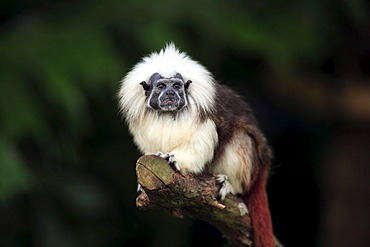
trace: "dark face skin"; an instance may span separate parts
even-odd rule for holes
[[[189,85],[191,81],[184,82],[182,77],[178,72],[175,76],[168,78],[163,78],[160,74],[156,73],[151,76],[148,85],[145,81],[141,83],[145,91],[145,95],[147,96],[148,104],[152,109],[161,111],[166,112],[176,112],[180,110],[187,105],[187,99],[186,92]]]

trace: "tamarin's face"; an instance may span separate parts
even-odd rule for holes
[[[155,110],[167,112],[176,112],[180,110],[187,105],[187,89],[191,81],[184,83],[182,76],[178,73],[172,77],[166,78],[162,77],[159,73],[154,73],[149,80],[149,85],[145,81],[141,83],[145,91],[145,95],[147,96],[147,102],[148,106]]]

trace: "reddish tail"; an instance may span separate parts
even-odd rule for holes
[[[270,213],[268,205],[268,201],[266,192],[265,187],[268,170],[265,166],[261,171],[261,173],[246,196],[246,200],[249,212],[251,216],[253,233],[254,245],[256,247],[273,247],[275,246]]]

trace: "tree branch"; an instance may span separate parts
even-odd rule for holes
[[[253,246],[251,231],[251,220],[246,206],[240,197],[229,195],[220,203],[217,199],[220,186],[216,181],[215,176],[207,174],[183,176],[172,169],[165,160],[154,155],[141,156],[137,162],[136,169],[139,184],[142,186],[143,192],[137,197],[136,202],[137,207],[141,209],[145,209],[157,206],[165,208],[170,210],[174,216],[182,218],[184,214],[207,222],[218,228],[227,239],[232,246]]]

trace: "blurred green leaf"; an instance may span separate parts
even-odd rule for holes
[[[29,190],[32,185],[32,175],[30,171],[23,162],[11,143],[5,141],[3,137],[0,136],[0,197],[0,201],[4,202],[8,200],[19,193]]]
[[[34,98],[30,93],[31,89],[27,83],[23,84],[24,77],[17,75],[12,77],[9,75],[9,71],[1,70],[2,75],[1,76],[4,82],[0,84],[0,127],[5,135],[11,138],[19,138],[26,135],[37,136],[44,136],[48,129],[45,117],[42,113],[42,105],[38,98]]]

